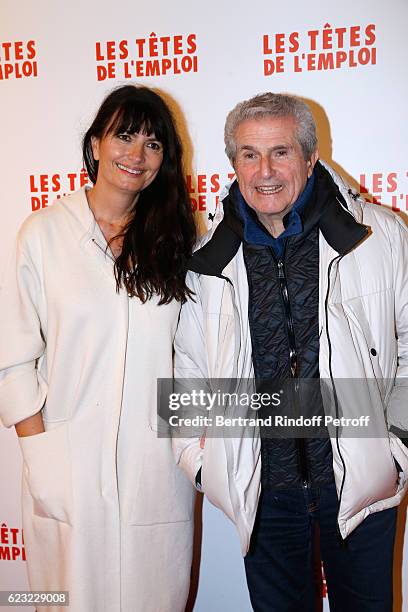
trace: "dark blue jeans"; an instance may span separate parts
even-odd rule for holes
[[[245,568],[252,606],[255,612],[314,612],[321,609],[317,603],[318,594],[316,590],[316,562],[323,561],[331,612],[392,612],[392,581],[393,551],[396,527],[397,509],[393,508],[370,515],[357,527],[343,544],[337,530],[338,501],[335,486],[332,484],[321,488],[280,490],[264,490],[261,496],[255,527],[251,540],[250,550],[245,559]]]

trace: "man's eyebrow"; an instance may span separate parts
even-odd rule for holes
[[[244,144],[239,146],[239,150],[246,150],[255,151],[256,149],[256,147],[250,145],[246,145]]]
[[[279,144],[278,145],[274,145],[274,146],[269,148],[268,151],[273,152],[277,150],[286,149],[293,149],[293,145],[287,144]],[[248,144],[244,144],[238,147],[238,148],[241,152],[241,150],[256,151],[257,147]]]

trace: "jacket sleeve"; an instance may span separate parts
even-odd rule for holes
[[[182,306],[179,322],[175,338],[174,372],[175,380],[175,385],[178,391],[188,392],[194,383],[192,379],[200,379],[199,387],[207,386],[208,376],[203,319],[203,313],[201,301],[200,283],[197,275],[193,273],[188,273],[187,280],[189,287],[193,290],[195,295]],[[200,444],[201,437],[182,437],[182,433],[176,431],[173,435],[172,443],[176,462],[185,472],[193,484],[196,485],[196,477],[202,465],[203,451]],[[200,435],[205,434],[204,429]],[[199,414],[195,410],[194,414]]]
[[[394,276],[395,306],[395,323],[398,346],[398,358],[397,373],[394,386],[388,404],[387,417],[392,430],[400,437],[408,437],[408,228],[399,217],[396,217],[396,230],[393,237],[392,244]]]
[[[37,367],[39,359],[44,355],[45,343],[40,323],[39,304],[41,297],[41,285],[38,273],[28,253],[23,248],[20,240],[18,240],[11,258],[11,264],[7,267],[3,283],[0,289],[0,319],[1,323],[0,364],[0,419],[4,426],[9,427],[39,412],[44,404],[47,392],[47,385]]]

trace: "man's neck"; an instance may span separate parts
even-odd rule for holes
[[[257,213],[257,216],[260,222],[265,228],[272,236],[274,238],[278,238],[285,230],[283,222],[283,216],[277,218],[267,214],[261,213]],[[284,213],[287,214],[288,211]]]

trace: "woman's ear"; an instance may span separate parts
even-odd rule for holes
[[[100,160],[99,159],[99,140],[97,137],[93,136],[91,136],[91,143],[93,156],[96,161]]]

